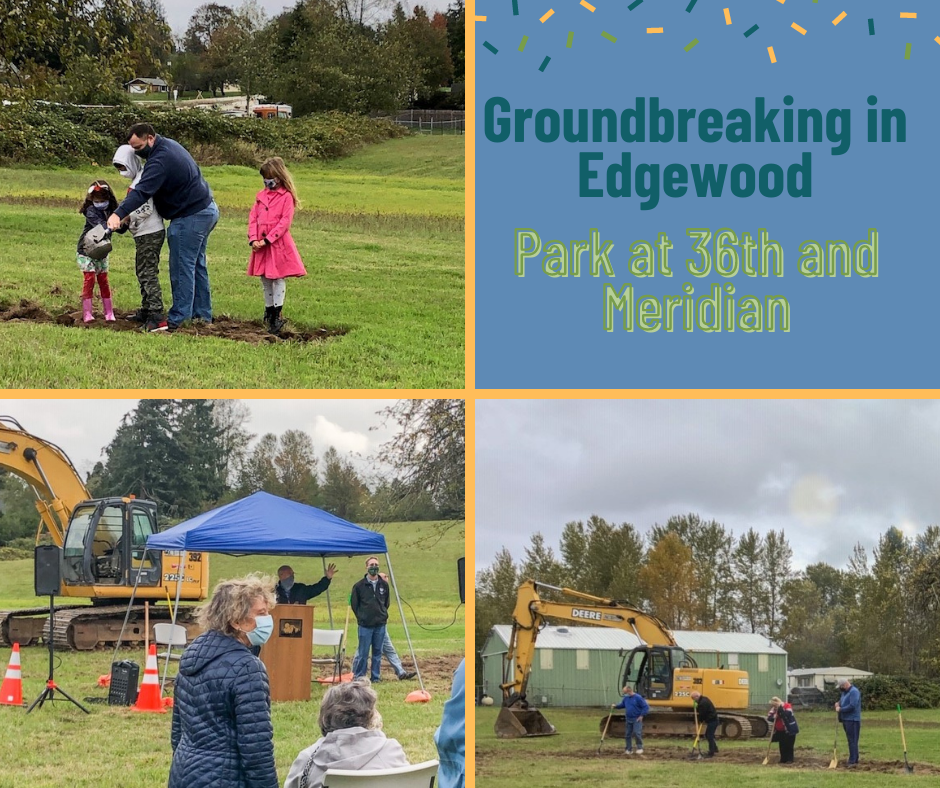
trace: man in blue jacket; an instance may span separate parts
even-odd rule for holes
[[[848,768],[853,768],[857,766],[859,758],[858,742],[859,742],[861,714],[861,704],[860,691],[846,678],[840,683],[841,694],[840,699],[834,707],[838,714],[838,718],[842,723],[847,737],[849,752],[849,757],[847,763]]]
[[[157,135],[151,124],[139,123],[130,129],[127,141],[138,155],[147,160],[143,176],[107,221],[109,229],[117,230],[125,218],[152,198],[158,214],[171,221],[166,235],[169,247],[169,271],[173,304],[167,316],[168,327],[172,330],[191,318],[212,322],[212,312],[206,253],[208,239],[219,218],[219,212],[211,191],[194,159],[184,147],[174,140]]]
[[[626,744],[624,753],[632,756],[632,745],[634,736],[636,741],[636,754],[643,755],[642,726],[644,716],[649,713],[650,708],[646,700],[640,695],[634,692],[632,686],[626,686],[622,688],[623,696],[620,703],[612,706],[612,708],[624,708],[626,718]]]

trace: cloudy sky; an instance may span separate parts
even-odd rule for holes
[[[163,0],[166,18],[175,35],[179,36],[185,32],[194,11],[203,2],[188,0]],[[409,14],[415,5],[422,5],[430,15],[437,11],[445,11],[450,4],[450,0],[402,0],[402,4]],[[286,9],[292,8],[296,3],[283,0],[258,0],[259,4],[265,11],[269,19],[278,15]],[[211,0],[221,5],[226,5],[236,9],[242,4],[241,0],[225,2],[224,0]],[[384,13],[380,18],[387,18],[388,13]],[[395,5],[391,2],[389,8]]]
[[[487,565],[504,545],[518,562],[532,533],[540,530],[556,553],[563,525],[597,514],[614,523],[630,522],[642,532],[674,515],[692,512],[721,522],[738,536],[752,526],[760,532],[784,529],[798,569],[819,559],[843,568],[856,541],[870,553],[881,533],[894,524],[911,536],[940,521],[940,401],[545,401],[478,401],[476,407],[476,568]]]
[[[391,437],[395,430],[381,427],[382,418],[376,413],[394,400],[303,400],[299,399],[257,400],[242,400],[252,413],[246,428],[258,437],[268,432],[280,434],[289,429],[300,429],[310,433],[319,457],[332,444],[341,455],[349,456],[364,473],[370,467],[366,458]],[[66,452],[82,475],[91,470],[96,462],[104,458],[100,452],[112,439],[124,415],[136,407],[140,400],[26,400],[0,399],[0,415],[15,417],[26,431],[56,444]]]

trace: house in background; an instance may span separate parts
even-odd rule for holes
[[[540,632],[536,645],[536,652],[527,690],[528,697],[535,706],[603,707],[619,700],[625,656],[641,644],[635,636],[625,631],[601,627],[549,626]],[[680,646],[692,655],[700,668],[720,667],[744,670],[749,674],[750,705],[765,707],[770,698],[785,691],[787,672],[787,652],[758,634],[716,632],[674,631],[673,635]],[[490,632],[481,650],[483,691],[498,705],[501,701],[502,670],[511,632],[509,625],[496,625]]]
[[[866,678],[872,676],[871,672],[846,666],[833,667],[805,668],[790,670],[787,673],[789,691],[796,689],[815,688],[822,692],[833,689],[845,679],[853,681],[858,678]]]
[[[168,84],[163,80],[159,78],[136,78],[124,84],[128,92],[138,94],[158,92],[168,92]]]

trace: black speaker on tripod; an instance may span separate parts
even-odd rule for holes
[[[35,592],[37,596],[49,596],[50,615],[47,642],[49,653],[49,672],[45,688],[28,709],[27,714],[37,707],[41,708],[46,701],[55,701],[57,693],[86,713],[91,713],[54,682],[54,647],[55,615],[54,598],[60,593],[61,575],[61,549],[54,545],[37,545],[34,551],[34,578]]]

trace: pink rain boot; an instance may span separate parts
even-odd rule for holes
[[[113,310],[112,300],[109,296],[108,298],[102,298],[102,302],[104,310],[104,317],[106,321],[113,322],[116,320]]]
[[[93,321],[94,317],[92,311],[92,301],[91,297],[86,299],[82,299],[83,315],[83,322],[88,323]]]

